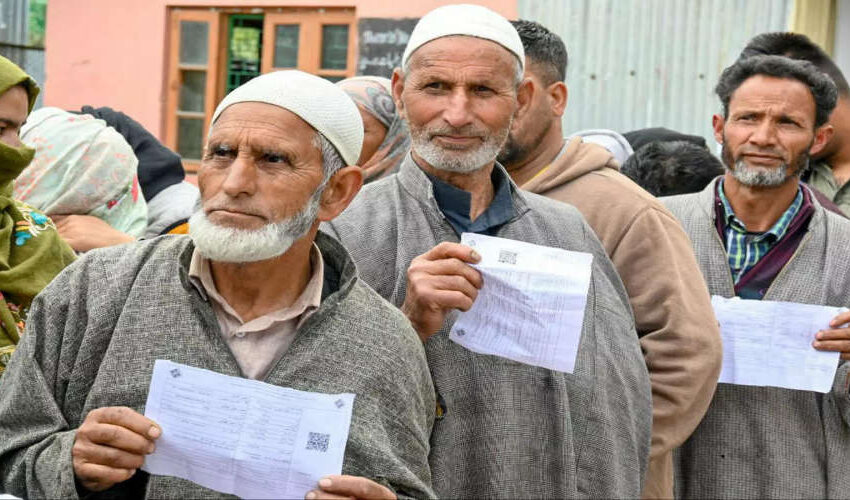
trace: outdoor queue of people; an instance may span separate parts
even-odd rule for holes
[[[841,353],[830,392],[718,382],[725,357],[712,296],[850,308],[850,222],[847,218],[850,160],[850,86],[829,57],[802,35],[773,33],[757,36],[722,74],[715,88],[721,110],[710,119],[722,154],[714,158],[702,139],[663,129],[565,134],[567,47],[541,23],[509,20],[483,6],[451,5],[432,10],[417,23],[393,78],[357,77],[335,83],[295,70],[263,74],[228,93],[213,114],[195,189],[185,181],[179,159],[131,118],[109,108],[32,110],[39,86],[12,62],[0,57],[0,490],[25,498],[219,497],[224,494],[181,477],[141,471],[167,428],[144,415],[154,364],[159,359],[317,394],[355,394],[341,475],[329,475],[312,485],[305,498],[848,498],[850,489],[850,313],[842,312],[811,336],[811,350]],[[591,274],[572,373],[472,351],[451,338],[460,314],[472,309],[486,285],[478,250],[460,243],[462,233],[474,233],[592,255]]]

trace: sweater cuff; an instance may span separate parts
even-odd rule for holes
[[[50,438],[50,444],[42,450],[34,465],[35,471],[34,477],[39,479],[43,486],[43,493],[53,498],[74,499],[80,499],[76,486],[72,455],[72,449],[75,439],[76,429],[53,434]]]

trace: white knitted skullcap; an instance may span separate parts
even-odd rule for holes
[[[355,104],[342,89],[325,79],[297,70],[288,70],[268,73],[258,76],[230,92],[218,105],[212,118],[213,124],[226,108],[239,102],[260,102],[274,105],[290,111],[298,116],[327,138],[336,148],[347,165],[355,165],[360,155],[364,136],[364,130],[361,116]]]
[[[457,4],[440,7],[431,11],[419,20],[411,34],[402,59],[402,67],[406,66],[409,57],[421,46],[436,39],[448,36],[469,36],[489,40],[499,44],[514,54],[518,59],[523,70],[525,58],[522,42],[516,30],[510,22],[499,14],[483,6],[468,4]]]

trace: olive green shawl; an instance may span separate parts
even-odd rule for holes
[[[25,147],[13,147],[0,142],[0,374],[4,370],[9,358],[20,338],[22,332],[27,311],[32,300],[58,273],[74,259],[74,252],[59,236],[51,219],[12,198],[12,183],[32,159],[35,150]],[[21,84],[28,90],[30,111],[33,106],[39,89],[34,81],[12,62],[0,55],[0,96],[12,87]]]

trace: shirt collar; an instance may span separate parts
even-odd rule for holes
[[[494,189],[494,197],[487,209],[472,222],[469,217],[471,202],[471,193],[455,187],[427,173],[426,174],[432,184],[434,197],[438,207],[458,234],[465,232],[481,233],[490,234],[497,228],[509,221],[517,214],[514,205],[511,193],[511,184],[507,174],[503,169],[497,166],[492,169],[491,178]]]
[[[436,201],[434,194],[433,184],[426,174],[412,158],[412,153],[408,152],[401,164],[395,178],[404,191],[420,204],[421,208],[430,215],[438,215],[442,213]],[[526,196],[534,196],[533,194],[520,190],[510,178],[506,170],[497,161],[493,169],[498,169],[502,172],[508,183],[514,209],[513,220],[518,219],[530,210]]]
[[[803,192],[799,184],[797,193],[792,203],[772,227],[768,230],[753,238],[758,241],[766,238],[770,238],[774,241],[780,240],[785,234],[803,204],[804,199]],[[717,195],[722,205],[724,221],[727,226],[740,233],[748,233],[745,224],[737,218],[724,191],[724,183],[723,178],[720,178],[717,185]]]
[[[251,321],[247,323],[243,322],[236,312],[218,292],[212,276],[209,259],[205,258],[195,247],[189,266],[189,279],[202,295],[213,300],[229,315],[239,320],[244,325],[250,324],[257,327],[250,330],[263,330],[278,322],[285,321],[300,317],[306,319],[305,313],[313,311],[320,306],[324,279],[324,263],[322,254],[317,245],[313,243],[310,254],[312,273],[306,286],[299,297],[288,307],[274,311]]]

